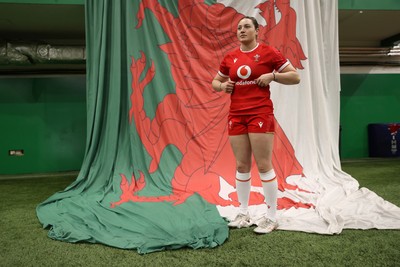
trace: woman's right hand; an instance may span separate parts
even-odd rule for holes
[[[235,82],[234,82],[230,80],[228,80],[228,81],[221,84],[221,87],[224,92],[230,94],[233,92],[234,88]]]

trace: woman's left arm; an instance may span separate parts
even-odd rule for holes
[[[298,84],[300,83],[300,77],[298,73],[294,67],[290,64],[289,65],[285,67],[282,71],[273,73],[274,77],[274,81],[279,83],[287,85]]]

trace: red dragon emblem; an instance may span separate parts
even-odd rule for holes
[[[172,75],[175,82],[175,94],[168,94],[158,105],[153,119],[149,118],[144,108],[143,91],[148,90],[158,90],[148,86],[157,73],[153,63],[148,67],[146,55],[142,52],[141,57],[137,59],[132,57],[130,67],[132,79],[131,107],[129,113],[130,123],[134,123],[140,139],[151,158],[149,173],[155,172],[159,167],[161,156],[167,146],[174,145],[182,154],[182,160],[175,170],[171,182],[172,193],[164,196],[144,196],[141,192],[146,186],[146,178],[142,171],[140,177],[130,174],[128,179],[125,174],[121,174],[121,186],[122,193],[119,201],[111,203],[111,208],[129,201],[140,202],[150,202],[169,201],[177,205],[183,203],[189,197],[196,193],[210,203],[222,206],[239,205],[236,194],[232,192],[227,199],[220,196],[220,178],[233,187],[235,183],[235,160],[229,144],[226,132],[229,103],[229,96],[214,92],[210,84],[225,53],[237,46],[235,31],[238,20],[243,16],[234,9],[220,4],[206,5],[203,0],[178,0],[179,17],[175,17],[156,0],[142,0],[137,15],[138,22],[137,28],[141,27],[145,17],[145,11],[151,11],[171,41],[159,47],[170,59]],[[284,1],[276,0],[275,5],[282,14],[281,19],[277,25],[273,14],[274,2],[268,1],[258,6],[268,23],[266,27],[261,27],[260,39],[281,49],[285,56],[289,58],[295,67],[302,68],[300,61],[306,59],[296,36],[296,15],[288,0]],[[303,176],[303,168],[296,158],[293,147],[277,122],[274,146],[273,165],[278,178],[280,191],[302,189],[287,182],[287,177],[294,175]],[[313,204],[297,202],[285,197],[278,198],[278,209],[286,209],[292,207],[311,208]],[[257,192],[251,192],[250,205],[263,204],[264,196]],[[262,186],[258,179],[254,179],[253,186]],[[285,36],[279,36],[281,30]],[[254,171],[253,176],[259,175]]]

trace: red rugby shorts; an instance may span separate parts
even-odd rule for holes
[[[251,115],[228,115],[228,135],[238,135],[250,133],[274,133],[275,124],[274,123],[274,114],[255,114]]]

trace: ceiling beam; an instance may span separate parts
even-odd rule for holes
[[[400,1],[398,0],[382,0],[376,1],[378,0],[339,0],[338,3],[339,10],[347,10],[345,9],[352,10],[400,10]]]
[[[0,3],[19,4],[72,4],[76,5],[76,4],[80,5],[84,5],[85,0],[13,0],[15,1],[9,0],[0,0]]]
[[[382,40],[381,41],[381,46],[384,47],[388,47],[395,46],[400,44],[400,33],[394,35],[389,37]]]

